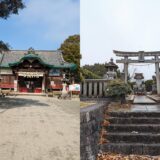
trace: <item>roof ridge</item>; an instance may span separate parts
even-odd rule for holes
[[[51,52],[55,51],[58,52],[62,52],[59,50],[34,50],[37,51],[46,51]],[[29,51],[27,50],[21,50],[13,49],[15,50],[4,51],[4,52],[17,51]]]

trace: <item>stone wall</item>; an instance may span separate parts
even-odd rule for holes
[[[96,158],[97,153],[99,152],[99,148],[100,146],[98,145],[99,141],[99,135],[101,128],[101,124],[104,118],[104,112],[109,103],[107,102],[102,102],[104,103],[99,103],[91,106],[85,107],[87,108],[82,108],[80,112],[80,123],[81,121],[80,128],[80,139],[81,143],[80,147],[81,151],[81,160],[95,160]]]

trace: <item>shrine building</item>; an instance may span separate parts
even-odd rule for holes
[[[28,50],[16,50],[4,51],[0,53],[0,89],[5,90],[5,89],[9,89],[17,92],[46,93],[49,89],[57,91],[58,90],[62,90],[62,84],[65,78],[65,74],[71,75],[70,73],[76,69],[76,64],[66,62],[63,58],[62,53],[62,52],[58,50],[56,51],[49,51],[35,50],[31,48]]]

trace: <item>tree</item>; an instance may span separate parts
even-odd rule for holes
[[[153,80],[146,80],[145,83],[146,91],[150,92],[151,90],[152,92],[152,85],[154,84]]]
[[[80,61],[81,57],[80,50],[80,36],[78,35],[72,35],[74,36],[69,36],[61,45],[59,49],[60,50],[61,50],[63,54],[64,60],[71,63],[75,63],[77,66],[77,70],[75,71],[74,72],[75,81],[78,82],[80,82]]]
[[[105,89],[106,96],[107,96],[120,99],[121,100],[121,104],[125,103],[126,101],[126,99],[125,98],[127,94],[131,93],[131,91],[132,91],[130,86],[129,85],[124,83],[122,80],[118,79],[110,81],[106,88]]]
[[[103,77],[106,72],[105,64],[96,63],[92,65],[85,65],[81,68],[86,69],[89,71],[102,78],[103,78]]]
[[[8,43],[4,43],[3,41],[0,41],[0,53],[2,50],[5,51],[9,50],[10,47]]]
[[[101,77],[86,69],[82,68],[81,70],[83,70],[81,72],[83,77],[86,79],[100,79]]]
[[[23,9],[25,7],[23,2],[21,1],[23,0],[1,0],[0,3],[0,17],[4,19],[7,19],[10,15],[11,14],[18,14],[19,9]]]

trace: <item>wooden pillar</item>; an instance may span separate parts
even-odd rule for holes
[[[128,57],[125,57],[124,68],[125,82],[126,84],[128,80]]]
[[[155,60],[156,60],[155,64],[156,76],[157,90],[157,94],[160,95],[160,74],[159,67],[158,56],[155,56]]]
[[[46,79],[45,81],[46,77],[45,79],[45,74],[43,75],[42,86],[42,92],[45,92],[45,86],[46,82],[45,84]]]
[[[18,78],[19,76],[18,75],[18,71],[16,74],[16,78],[14,82],[14,87],[17,87],[13,90],[16,92],[19,92],[19,82]]]

